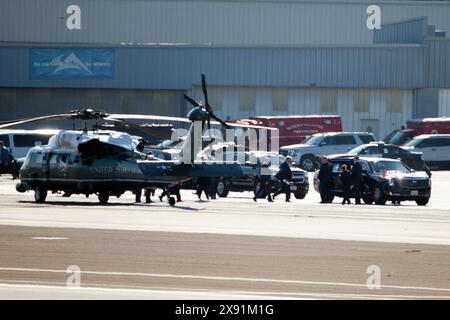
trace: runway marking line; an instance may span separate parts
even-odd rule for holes
[[[259,299],[291,299],[295,300],[300,299],[378,299],[449,299],[450,296],[433,296],[411,295],[356,294],[324,293],[300,292],[257,291],[243,291],[217,290],[190,288],[168,287],[154,287],[152,288],[135,286],[129,287],[118,285],[108,285],[92,283],[87,287],[67,287],[58,282],[32,281],[18,281],[0,280],[5,283],[0,283],[0,288],[35,289],[66,289],[72,291],[91,291],[143,293],[185,294],[190,295],[207,295],[215,296],[219,295],[236,296],[245,296],[245,299],[253,299],[256,297]]]
[[[334,282],[323,282],[299,280],[268,279],[262,278],[231,277],[217,276],[184,275],[152,273],[143,273],[119,272],[103,271],[105,272],[97,271],[80,271],[80,275],[86,274],[87,275],[98,275],[121,276],[131,276],[144,277],[186,279],[194,279],[218,281],[231,281],[254,282],[288,284],[298,284],[322,286],[334,286],[367,288],[367,284],[362,284]],[[381,288],[393,289],[410,290],[435,291],[450,292],[450,288],[416,287],[412,286],[381,285]],[[45,273],[62,273],[66,274],[68,270],[45,269],[23,268],[0,268],[0,271],[38,272]]]
[[[64,237],[31,237],[32,240],[67,240],[70,238]]]

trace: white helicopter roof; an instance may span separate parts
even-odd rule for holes
[[[132,151],[136,148],[139,138],[140,137],[135,137],[125,133],[113,131],[102,131],[104,130],[96,131],[79,131],[63,130],[50,138],[48,144],[49,147],[77,150],[79,144],[87,142],[94,139],[98,139],[99,141],[104,143],[114,145],[123,148],[127,150]]]

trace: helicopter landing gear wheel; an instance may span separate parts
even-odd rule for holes
[[[47,194],[47,190],[44,188],[39,186],[37,187],[36,187],[34,196],[35,198],[35,202],[38,203],[44,203],[46,199]]]
[[[175,206],[176,201],[174,197],[169,197],[169,200],[168,201],[170,206],[173,206],[171,207]]]
[[[102,204],[106,204],[108,202],[109,198],[109,194],[105,193],[101,192],[103,193],[99,193],[98,198],[100,203]]]

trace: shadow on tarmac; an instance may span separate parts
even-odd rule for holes
[[[103,204],[96,202],[88,202],[66,201],[45,201],[47,202],[38,205],[64,206],[71,206],[94,207],[144,207],[149,208],[156,207],[160,208],[161,207],[169,207],[169,205],[164,203],[160,203],[156,204],[155,202],[147,204],[145,203],[138,204],[134,203],[111,203]],[[206,208],[194,208],[186,206],[179,206],[175,205],[172,209],[178,209],[190,211],[201,211]],[[26,204],[33,204],[37,205],[35,201],[20,200],[19,203]]]

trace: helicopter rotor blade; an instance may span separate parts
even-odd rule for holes
[[[185,100],[186,100],[195,107],[202,107],[202,104],[194,99],[185,94],[184,95]]]
[[[206,82],[206,78],[204,74],[201,75],[202,85],[202,89],[205,100],[205,106],[207,111],[210,111],[211,109],[210,105],[209,104],[207,88]]]
[[[59,119],[67,119],[67,118],[72,116],[72,114],[68,113],[70,114],[60,114],[45,116],[36,117],[27,119],[17,120],[19,121],[14,121],[3,124],[0,125],[0,129],[6,128],[14,126],[33,122],[42,120]]]
[[[218,117],[216,116],[211,112],[208,119],[211,118],[215,119],[218,122],[222,125],[227,129],[229,129],[232,127],[230,126],[224,121]]]

